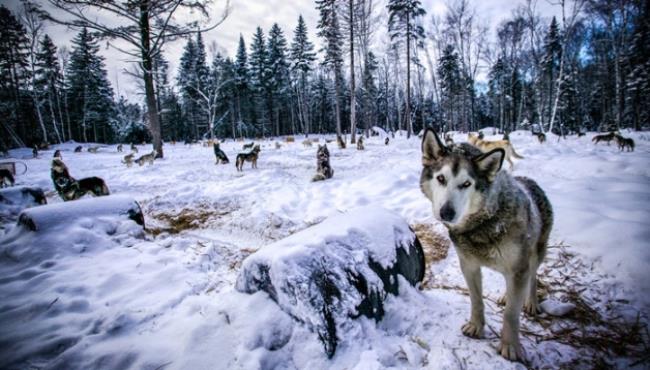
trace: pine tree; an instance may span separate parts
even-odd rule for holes
[[[421,6],[420,0],[390,0],[387,6],[389,13],[388,23],[391,39],[403,38],[406,45],[406,72],[407,76],[406,81],[406,115],[407,138],[410,138],[413,130],[411,119],[410,108],[411,103],[410,96],[411,92],[410,81],[411,43],[423,37],[424,32],[422,27],[416,23],[417,18],[427,14]]]
[[[297,89],[298,109],[298,115],[305,134],[307,137],[311,129],[309,113],[309,102],[307,99],[308,95],[306,90],[307,86],[307,77],[312,69],[312,65],[316,58],[314,50],[314,45],[308,40],[306,24],[301,14],[298,19],[298,24],[294,32],[294,37],[291,46],[290,56],[292,63],[292,71],[298,75],[299,84]]]
[[[365,125],[366,135],[373,124],[376,118],[378,91],[376,84],[374,75],[379,66],[373,52],[368,52],[365,59],[363,68],[361,108],[362,115]]]
[[[0,140],[8,148],[10,139],[16,146],[25,146],[23,140],[32,141],[34,129],[33,121],[26,111],[27,106],[22,91],[26,88],[28,62],[27,35],[24,27],[4,5],[0,5],[0,101],[4,102],[0,106],[0,113],[3,118],[0,123],[3,133]]]
[[[325,54],[322,64],[328,71],[334,75],[334,97],[335,117],[337,138],[342,140],[341,121],[341,112],[340,103],[342,83],[343,79],[342,74],[343,57],[342,56],[342,40],[340,27],[338,19],[336,0],[317,0],[316,3],[321,16],[317,27],[319,29],[318,36],[324,38],[324,43],[323,50]]]
[[[251,45],[249,65],[250,79],[250,89],[254,106],[252,112],[255,118],[254,122],[257,126],[257,130],[263,133],[267,132],[267,128],[270,124],[270,113],[267,108],[266,99],[268,84],[267,57],[267,52],[263,30],[258,26]]]
[[[96,41],[86,29],[82,28],[78,35],[72,41],[73,49],[70,59],[70,64],[68,73],[69,85],[68,93],[70,101],[76,102],[70,108],[71,121],[77,123],[74,138],[86,142],[91,139],[95,142],[107,142],[111,140],[111,136],[109,123],[113,107],[113,92],[108,80],[102,57],[98,54],[99,48]]]
[[[274,23],[269,33],[267,44],[267,61],[269,97],[270,106],[275,124],[275,135],[279,136],[281,131],[281,114],[286,106],[289,89],[289,67],[287,59],[287,43],[282,31],[277,23]]]
[[[49,116],[49,120],[59,142],[66,137],[61,137],[61,133],[65,134],[61,110],[59,89],[62,83],[62,77],[57,56],[57,49],[50,37],[46,33],[40,43],[38,52],[35,56],[35,88],[37,89],[38,103],[44,108],[44,112]]]
[[[244,121],[242,113],[244,102],[248,101],[249,78],[248,59],[245,42],[241,33],[235,61],[235,82],[237,119],[240,123]]]
[[[198,129],[199,111],[197,94],[196,89],[199,85],[199,77],[197,71],[197,48],[195,42],[190,38],[187,42],[181,55],[177,81],[180,91],[183,120],[184,126],[183,135],[183,139],[198,138],[199,134]]]
[[[543,96],[542,101],[545,105],[546,115],[550,116],[555,95],[555,88],[556,80],[561,58],[562,48],[560,37],[559,27],[555,17],[553,17],[547,33],[544,40],[543,55],[541,63],[544,78],[542,87],[540,87],[543,92]]]
[[[454,114],[456,105],[455,102],[460,90],[460,66],[457,54],[452,45],[447,45],[443,51],[443,53],[439,60],[438,67],[438,73],[440,80],[441,100],[441,104],[443,108],[444,123],[447,129],[456,129],[457,125],[457,120]]]

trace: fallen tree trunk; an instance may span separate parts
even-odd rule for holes
[[[376,207],[364,207],[345,214],[333,216],[323,222],[263,248],[250,256],[244,261],[235,288],[246,293],[265,291],[283,310],[318,334],[328,356],[333,357],[339,339],[345,339],[339,330],[347,320],[363,315],[378,321],[384,316],[383,303],[388,293],[397,295],[399,291],[399,274],[413,287],[424,278],[424,255],[419,241],[406,222],[400,217],[384,209]]]
[[[144,228],[144,217],[139,205],[135,200],[129,197],[118,195],[83,199],[73,202],[58,203],[34,208],[26,209],[21,213],[18,219],[18,225],[23,227],[31,231],[40,231],[68,224],[75,220],[84,217],[93,218],[111,216],[125,217],[132,220]]]

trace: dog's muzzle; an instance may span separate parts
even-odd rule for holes
[[[443,221],[450,222],[455,218],[456,213],[452,205],[449,202],[444,204],[440,211],[440,216]]]

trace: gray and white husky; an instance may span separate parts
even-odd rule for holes
[[[503,274],[506,281],[505,308],[499,350],[500,355],[512,361],[523,360],[524,354],[519,338],[519,319],[522,307],[527,314],[534,315],[540,312],[536,294],[537,282],[536,272],[545,255],[553,218],[551,205],[544,192],[533,180],[523,177],[513,177],[501,169],[506,152],[500,147],[485,153],[467,143],[446,147],[434,131],[428,128],[423,137],[422,146],[422,158],[423,168],[420,182],[421,190],[432,203],[433,216],[447,227],[459,257],[461,269],[469,289],[471,305],[471,318],[462,328],[463,335],[478,338],[482,336],[485,323],[482,295],[481,267],[486,266]]]

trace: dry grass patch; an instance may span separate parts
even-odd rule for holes
[[[425,276],[422,285],[422,287],[426,289],[430,288],[434,279],[430,267],[433,264],[445,259],[447,257],[449,248],[451,244],[450,240],[444,235],[436,232],[431,224],[425,224],[418,223],[411,225],[411,227],[421,243],[425,258]]]
[[[165,212],[161,212],[149,214],[150,217],[163,222],[166,226],[152,227],[146,229],[155,236],[165,232],[171,234],[177,234],[185,230],[198,229],[206,226],[209,221],[218,219],[233,212],[233,210],[220,210],[199,206],[200,209],[183,208],[180,212],[173,214]]]

